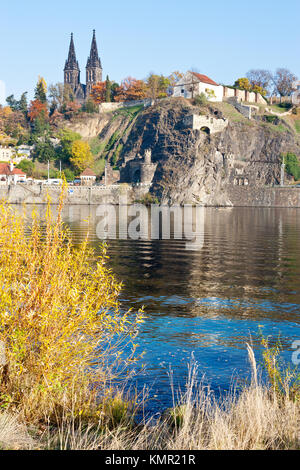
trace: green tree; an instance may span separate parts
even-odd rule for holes
[[[289,152],[281,157],[285,158],[284,159],[286,167],[285,167],[287,174],[293,176],[296,181],[300,179],[300,168],[298,156],[293,153]]]
[[[27,99],[27,92],[24,92],[21,96],[19,103],[19,110],[25,115],[27,115],[28,104]]]
[[[60,148],[58,152],[58,155],[60,159],[66,163],[69,163],[72,156],[72,146],[75,141],[80,140],[81,140],[81,135],[71,130],[67,129],[61,129],[57,136],[60,140]]]
[[[106,78],[105,95],[105,101],[107,102],[111,102],[111,84],[112,86],[110,79],[109,81],[109,77],[108,74]]]
[[[35,89],[35,99],[40,101],[42,103],[46,103],[47,101],[47,95],[46,97],[47,91],[47,86],[45,80],[41,77],[40,76]]]
[[[49,139],[45,139],[45,141],[38,141],[35,146],[34,154],[34,158],[35,158],[41,162],[46,162],[51,160],[55,160],[57,156],[55,148],[53,144]]]
[[[27,160],[25,159],[21,161],[16,167],[22,170],[28,176],[32,176],[34,172],[35,168],[35,164],[30,160]]]

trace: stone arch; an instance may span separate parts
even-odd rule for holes
[[[204,127],[201,127],[200,131],[201,129],[201,131],[206,133],[206,134],[210,135],[211,132],[209,127],[205,126],[202,126]]]
[[[141,182],[141,168],[139,167],[135,169],[132,172],[132,181],[133,183],[137,183]]]

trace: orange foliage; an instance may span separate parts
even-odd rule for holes
[[[131,77],[127,77],[122,83],[120,87],[116,91],[115,101],[125,101],[140,100],[146,98],[147,94],[147,90],[145,82],[142,80],[138,80]]]
[[[35,100],[30,103],[28,115],[32,123],[32,121],[33,121],[41,115],[43,114],[45,118],[47,116],[48,112],[46,103],[42,103],[42,102],[38,100]]]
[[[95,103],[98,104],[105,102],[106,98],[106,82],[98,82],[97,84],[92,86],[92,90],[90,95]]]

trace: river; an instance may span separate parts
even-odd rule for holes
[[[252,341],[258,362],[261,360],[260,330],[274,342],[280,333],[284,351],[282,357],[291,366],[292,342],[300,339],[300,209],[244,208],[207,208],[203,210],[202,244],[196,249],[188,249],[184,239],[151,240],[147,236],[140,240],[124,239],[124,226],[120,237],[108,241],[109,264],[120,281],[124,282],[121,299],[123,307],[137,309],[144,305],[146,318],[139,335],[140,350],[145,350],[143,361],[147,368],[142,372],[138,372],[134,382],[140,391],[145,386],[149,388],[149,398],[148,407],[151,412],[163,409],[172,403],[169,370],[173,371],[173,381],[183,389],[192,356],[197,363],[200,375],[204,374],[204,379],[218,393],[229,389],[232,384],[240,384],[250,375],[245,342]],[[64,219],[71,229],[76,241],[82,240],[90,226],[90,242],[96,250],[100,250],[101,241],[97,235],[99,219],[96,206],[65,206]]]

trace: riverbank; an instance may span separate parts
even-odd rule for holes
[[[203,205],[207,207],[273,207],[300,208],[300,187],[262,187],[240,186],[229,185],[224,188],[226,195],[221,204],[218,197],[215,201],[212,195],[211,202]],[[69,186],[66,191],[64,205],[89,205],[110,204],[117,205],[121,202],[128,204],[138,201],[142,202],[150,189],[150,185],[133,186],[125,184],[106,186]],[[54,205],[59,204],[59,199],[61,191],[61,186],[25,185],[19,184],[17,185],[10,185],[0,186],[0,198],[5,200],[12,204],[33,204],[40,205],[47,204],[50,198],[50,203]],[[185,202],[191,204],[202,205],[200,198],[196,198]]]
[[[300,413],[299,402],[289,394],[288,383],[282,393],[277,393],[276,388],[264,385],[259,382],[253,350],[247,347],[252,368],[252,382],[238,394],[232,391],[220,401],[216,399],[212,392],[198,382],[195,368],[191,368],[185,393],[180,396],[177,403],[158,418],[157,415],[149,418],[142,423],[135,423],[134,412],[131,404],[120,395],[106,408],[107,420],[106,426],[101,419],[86,421],[66,410],[59,424],[54,426],[46,422],[41,426],[31,426],[23,422],[20,416],[7,413],[0,413],[0,449],[75,450],[162,450],[167,451],[190,450],[295,450],[300,448]]]

